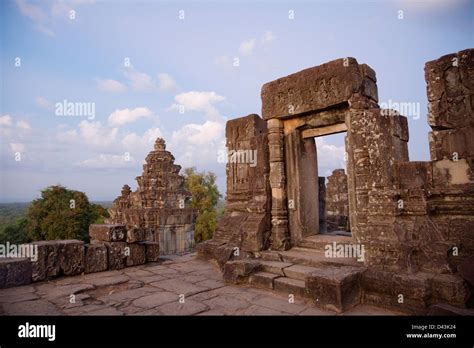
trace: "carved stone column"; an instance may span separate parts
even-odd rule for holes
[[[288,217],[287,202],[286,183],[284,155],[284,141],[283,124],[281,120],[275,119],[271,119],[267,121],[268,133],[269,154],[270,168],[270,184],[272,196],[272,206],[271,213],[272,217],[271,250],[286,250],[291,247],[290,238],[288,227]]]

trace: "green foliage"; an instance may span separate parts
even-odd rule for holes
[[[191,207],[197,211],[197,218],[195,224],[195,241],[200,242],[212,238],[216,228],[217,222],[217,214],[216,207],[221,195],[218,190],[216,183],[216,177],[214,173],[210,172],[196,172],[195,167],[185,169],[185,183],[187,190],[192,193]]]
[[[1,227],[0,232],[0,244],[4,244],[8,242],[15,244],[19,244],[31,242],[31,240],[28,235],[27,230],[27,219],[24,217],[19,217],[15,221]]]
[[[215,231],[217,223],[217,214],[215,210],[205,210],[198,214],[195,224],[195,242],[198,243],[210,239]]]
[[[42,190],[41,198],[34,200],[29,207],[27,214],[27,227],[28,235],[31,240],[77,239],[87,241],[88,239],[88,229],[89,225],[103,219],[105,209],[97,205],[90,203],[85,193],[68,189],[59,185],[55,185]]]

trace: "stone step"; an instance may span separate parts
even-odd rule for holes
[[[316,305],[324,309],[333,311],[340,313],[361,303],[362,294],[361,285],[361,278],[366,269],[361,267],[347,266],[323,266],[311,273],[306,279],[305,287],[307,292]]]
[[[297,298],[306,298],[309,296],[306,292],[306,288],[305,281],[283,277],[274,278],[273,282],[274,286],[274,290],[290,295],[292,295]]]
[[[308,266],[300,265],[296,264],[289,267],[284,268],[283,270],[285,277],[292,279],[300,280],[303,281],[314,272],[318,270],[317,268]]]
[[[278,278],[280,276],[279,275],[271,273],[265,272],[257,272],[252,274],[251,274],[249,278],[249,284],[256,287],[268,289],[274,289],[274,279]]]
[[[321,251],[325,251],[326,245],[331,245],[334,241],[338,244],[350,244],[355,242],[352,237],[337,235],[318,234],[311,236],[305,238],[300,242],[298,246],[310,249],[313,249]]]
[[[293,265],[292,263],[275,261],[269,261],[263,260],[259,262],[260,264],[260,269],[261,271],[270,273],[275,274],[281,276],[285,276],[284,269]]]
[[[349,265],[357,267],[362,267],[364,262],[358,262],[356,258],[326,257],[325,252],[312,249],[305,248],[299,247],[295,247],[291,249],[279,253],[283,261],[285,262],[307,266],[318,267],[326,265],[333,266],[342,266]]]

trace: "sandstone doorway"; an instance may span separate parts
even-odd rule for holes
[[[326,180],[319,178],[327,175],[327,167],[324,173],[320,171],[318,163],[318,153],[316,143],[316,139],[347,132],[345,118],[342,114],[335,124],[321,126],[309,117],[304,123],[293,129],[291,120],[284,121],[289,127],[285,127],[285,152],[286,174],[288,179],[286,183],[288,195],[288,221],[291,240],[292,245],[298,245],[304,240],[313,236],[329,233],[336,235],[351,235],[343,232],[344,228],[338,233],[333,227],[333,216],[330,217],[331,226],[328,230],[328,220],[324,218],[320,208],[322,208],[321,185],[326,185]],[[348,169],[346,163],[341,163],[342,169]],[[349,215],[349,209],[347,204],[347,222]],[[347,188],[344,196],[349,197]],[[345,140],[342,146],[346,146]]]

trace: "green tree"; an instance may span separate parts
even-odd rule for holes
[[[77,239],[85,241],[88,241],[88,231],[89,225],[99,220],[103,213],[96,205],[90,203],[85,193],[78,191],[68,189],[60,185],[55,185],[42,190],[41,198],[34,200],[28,208],[27,217],[27,227],[28,235],[31,240]]]
[[[216,177],[214,173],[210,172],[197,172],[195,167],[185,169],[185,183],[187,190],[191,192],[192,196],[191,203],[190,202],[191,207],[197,211],[197,216],[195,224],[195,240],[197,243],[212,238],[216,228],[217,222],[217,217],[216,206],[221,195],[218,190],[216,183]]]
[[[14,244],[19,244],[31,242],[31,240],[28,235],[27,228],[27,219],[24,217],[18,217],[15,222],[12,222],[2,227],[0,231],[0,244],[4,244],[7,242]]]

